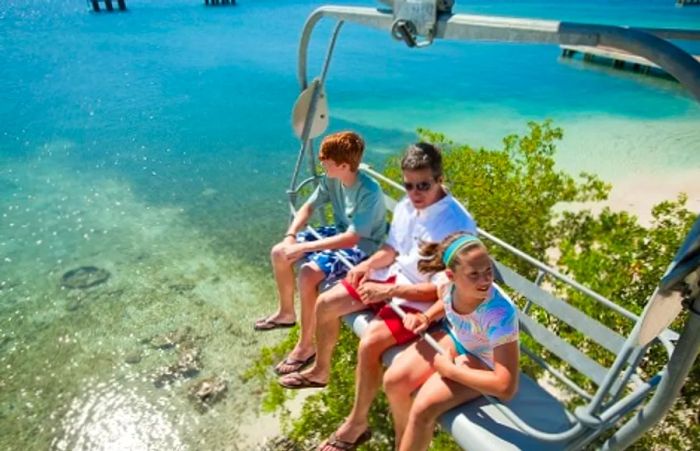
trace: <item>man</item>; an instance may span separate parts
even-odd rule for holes
[[[442,158],[439,150],[427,142],[409,146],[401,162],[403,183],[408,195],[397,204],[386,243],[374,254],[351,270],[344,281],[319,296],[316,306],[316,327],[315,331],[317,355],[315,364],[304,372],[294,372],[281,377],[278,383],[287,388],[294,389],[326,386],[329,377],[332,353],[339,334],[341,316],[370,307],[376,312],[360,342],[356,375],[356,397],[352,412],[341,426],[319,449],[353,449],[370,437],[367,419],[369,408],[381,384],[382,373],[381,354],[393,345],[405,343],[415,338],[415,334],[404,327],[400,318],[384,301],[391,299],[410,314],[419,314],[427,309],[437,298],[436,286],[423,274],[418,271],[419,249],[420,242],[439,242],[451,233],[458,231],[476,233],[476,225],[470,214],[443,188]]]

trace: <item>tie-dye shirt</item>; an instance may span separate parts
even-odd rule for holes
[[[471,313],[464,315],[456,312],[453,308],[454,283],[447,283],[440,288],[445,310],[445,315],[452,337],[458,339],[468,352],[478,357],[492,369],[494,365],[493,350],[498,346],[513,341],[517,341],[519,332],[517,310],[511,300],[494,284],[491,288],[491,296],[483,302]]]

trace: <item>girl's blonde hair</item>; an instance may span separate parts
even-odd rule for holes
[[[459,263],[459,257],[465,254],[471,249],[477,247],[486,248],[482,241],[472,234],[467,232],[456,232],[447,236],[442,242],[438,243],[425,242],[420,245],[419,253],[422,258],[418,263],[418,268],[420,272],[431,274],[448,269],[455,270]]]

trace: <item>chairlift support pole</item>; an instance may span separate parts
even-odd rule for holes
[[[343,24],[341,20],[335,27],[328,47],[326,56],[320,77],[312,82],[312,96],[306,116],[302,133],[300,139],[302,145],[299,151],[288,193],[290,207],[294,210],[296,207],[296,200],[299,189],[301,185],[297,185],[298,178],[304,156],[308,156],[310,172],[313,178],[317,177],[310,136],[312,123],[316,112],[316,108],[320,94],[323,88],[332,57],[333,52],[337,39]],[[301,91],[307,88],[306,79],[301,85]]]

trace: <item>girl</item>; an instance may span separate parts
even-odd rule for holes
[[[444,316],[443,330],[433,336],[449,355],[440,355],[423,340],[418,341],[398,355],[384,375],[384,386],[390,405],[394,422],[397,450],[426,450],[431,442],[435,422],[440,415],[450,409],[485,393],[506,400],[511,399],[517,390],[519,357],[517,311],[515,307],[493,284],[492,262],[483,243],[474,235],[458,233],[448,236],[442,243],[422,245],[421,254],[426,258],[419,263],[419,269],[424,272],[444,271],[444,276],[438,286],[439,300],[424,313],[408,314],[404,320],[405,327],[417,333],[425,331],[431,321]]]

